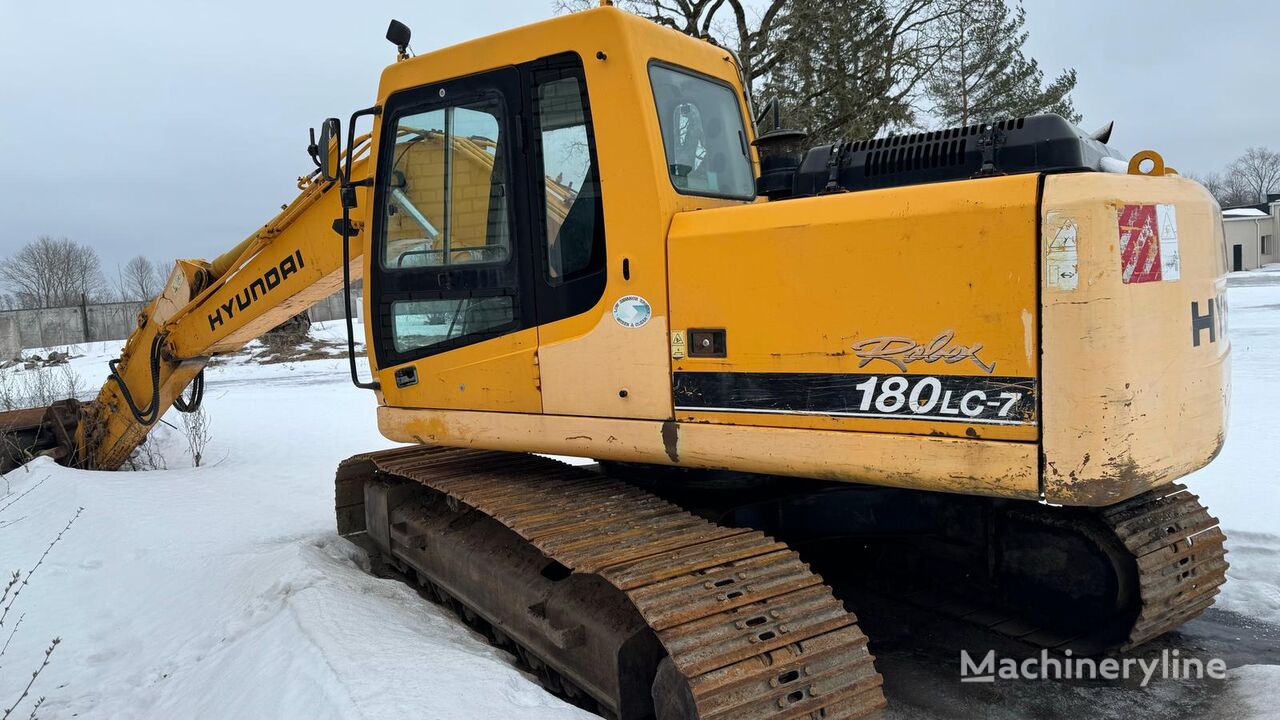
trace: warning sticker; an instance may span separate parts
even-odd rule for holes
[[[1136,204],[1124,206],[1119,213],[1118,224],[1122,277],[1123,283],[1130,284],[1178,280],[1180,276],[1180,261],[1176,212],[1176,206],[1169,204]]]
[[[1057,212],[1050,211],[1047,218],[1053,234],[1046,250],[1046,272],[1045,279],[1048,286],[1056,290],[1073,291],[1078,288],[1078,250],[1077,246],[1078,228],[1074,219],[1061,217]]]
[[[1160,252],[1162,272],[1162,281],[1172,281],[1180,279],[1180,262],[1176,207],[1171,204],[1157,204],[1156,210],[1158,234],[1160,242]]]

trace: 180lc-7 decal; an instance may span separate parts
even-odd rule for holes
[[[687,411],[822,415],[826,416],[907,419],[984,424],[1017,425],[1036,424],[1035,378],[988,376],[819,373],[676,372],[673,390],[676,410]]]

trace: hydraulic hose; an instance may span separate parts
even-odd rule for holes
[[[145,426],[149,426],[155,423],[159,415],[159,372],[160,350],[163,339],[162,335],[158,333],[153,339],[149,357],[152,385],[151,399],[146,409],[140,409],[134,399],[126,383],[118,371],[119,358],[109,361],[110,379],[116,382],[131,413],[136,421]]]
[[[164,336],[158,333],[153,339],[149,357],[151,380],[151,398],[146,408],[140,408],[134,399],[128,386],[118,371],[119,358],[109,361],[110,377],[117,385],[134,419],[143,426],[152,426],[159,418],[160,357]],[[191,382],[191,398],[186,400],[180,393],[173,403],[174,407],[185,414],[195,412],[201,407],[204,391],[204,369]]]

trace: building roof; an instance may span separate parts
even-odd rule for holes
[[[1244,208],[1231,208],[1222,211],[1224,218],[1252,218],[1269,217],[1268,213],[1253,207],[1248,207]]]
[[[1257,203],[1234,205],[1223,209],[1223,213],[1224,217],[1233,217],[1227,212],[1232,211],[1254,209],[1260,212],[1264,215],[1270,215],[1271,204],[1280,203],[1280,193],[1268,193],[1264,202]],[[1236,215],[1234,217],[1257,217],[1250,215]]]

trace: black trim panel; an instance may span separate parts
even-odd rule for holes
[[[1037,379],[1021,377],[908,374],[699,372],[675,372],[673,386],[673,402],[677,411],[812,415],[953,422],[1002,425],[1036,425]]]

